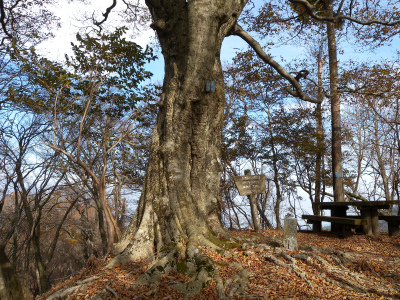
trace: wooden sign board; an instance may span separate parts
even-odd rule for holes
[[[234,179],[235,183],[240,195],[242,196],[254,194],[260,194],[265,193],[265,175],[249,175],[245,176],[234,176]]]

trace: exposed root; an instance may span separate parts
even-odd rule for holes
[[[100,279],[95,281],[93,276],[85,281],[74,282],[74,287],[56,292],[56,295],[77,299],[91,290],[92,299],[118,299],[132,292],[132,299],[164,299],[169,296],[180,299],[184,298],[207,299],[208,295],[222,299],[250,298],[287,299],[302,295],[298,299],[314,299],[328,296],[333,299],[341,299],[348,295],[353,295],[355,299],[396,298],[400,294],[400,290],[397,259],[385,261],[383,257],[372,256],[373,252],[346,252],[320,247],[302,246],[299,251],[289,251],[277,245],[268,243],[260,244],[260,241],[249,240],[231,250],[225,250],[231,241],[211,238],[209,242],[215,245],[211,247],[201,239],[187,243],[182,243],[184,251],[177,247],[177,243],[171,244],[169,250],[158,250],[149,268],[149,260],[142,260],[112,269],[97,270]],[[89,262],[87,266],[91,271],[95,265]]]
[[[186,282],[176,282],[170,285],[183,294],[185,298],[195,296],[199,294],[203,288],[205,288],[212,279],[216,279],[216,287],[218,295],[222,299],[230,299],[236,295],[241,296],[246,295],[245,289],[246,289],[251,273],[245,269],[238,263],[230,263],[230,267],[240,269],[239,273],[229,278],[224,282],[220,276],[219,271],[219,266],[211,259],[204,254],[200,247],[187,247],[187,258],[183,261],[179,261],[177,251],[171,251],[166,254],[162,258],[156,259],[146,272],[139,277],[131,287],[135,288],[140,285],[147,285],[151,287],[150,291],[146,294],[149,296],[157,294],[158,290],[158,285],[161,281],[163,275],[173,270],[179,271],[191,279]]]
[[[109,287],[109,283],[108,283],[105,288],[106,290],[112,294],[113,294],[114,297],[118,300],[119,298],[117,294],[114,290]]]
[[[185,298],[195,296],[199,294],[201,290],[207,286],[208,282],[212,279],[213,275],[212,269],[204,266],[198,268],[195,275],[191,277],[190,281],[183,283],[177,283],[173,285],[173,287],[180,291],[185,297]]]
[[[113,267],[119,264],[124,264],[128,262],[145,258],[154,259],[154,254],[153,250],[154,242],[154,230],[152,213],[152,209],[151,205],[147,205],[145,210],[143,214],[142,221],[138,228],[129,228],[128,232],[134,232],[134,235],[131,237],[126,237],[126,232],[122,238],[118,243],[114,245],[114,248],[111,253],[117,256],[110,260],[107,266],[109,268]],[[137,217],[137,213],[136,211],[134,218],[135,220]]]
[[[133,289],[134,288],[140,285],[147,285],[152,286],[159,283],[161,281],[162,275],[167,273],[176,268],[176,261],[175,257],[176,255],[176,251],[171,251],[163,257],[154,261],[147,271],[138,278],[133,285]]]
[[[242,265],[238,263],[233,263],[229,265],[232,267],[237,268],[241,271],[239,273],[229,278],[224,283],[219,275],[219,271],[216,269],[215,276],[217,284],[216,287],[218,295],[222,299],[232,299],[235,295],[240,296],[244,296],[248,294],[245,291],[250,277],[252,273],[245,269],[244,269]],[[227,298],[226,291],[230,290]]]
[[[93,276],[84,280],[76,282],[74,286],[63,289],[56,292],[47,298],[48,300],[59,299],[64,299],[66,298],[74,295],[85,288],[87,284],[91,283],[96,280],[99,276]]]
[[[273,255],[266,255],[262,257],[264,257],[269,261],[270,261],[278,265],[286,268],[291,269],[295,272],[295,274],[307,282],[308,285],[312,288],[314,288],[314,286],[307,278],[304,271],[303,271],[299,268],[296,265],[296,261],[295,259],[284,252],[280,252],[282,253],[278,254],[290,262],[290,264],[285,263],[280,260]]]
[[[356,263],[350,261],[349,256],[344,253],[338,251],[334,251],[330,249],[313,247],[303,247],[303,249],[314,250],[312,251],[328,254],[337,265],[336,267],[330,263],[319,255],[313,252],[305,252],[300,255],[295,256],[316,267],[320,270],[325,279],[334,284],[361,293],[374,293],[384,295],[390,292],[400,291],[383,285],[377,284],[364,275],[350,271],[346,264],[354,266]]]
[[[383,284],[377,284],[363,274],[357,273],[349,270],[355,268],[358,264],[358,259],[351,255],[337,251],[331,249],[307,246],[303,246],[302,249],[308,252],[290,252],[282,251],[276,254],[269,252],[261,254],[265,259],[277,265],[294,271],[296,275],[302,279],[312,288],[314,287],[311,281],[307,278],[306,273],[298,265],[297,260],[301,260],[310,266],[319,270],[321,274],[315,275],[333,284],[352,291],[363,294],[373,293],[380,295],[387,295],[390,293],[400,292],[397,286],[390,287]],[[244,244],[248,252],[253,253],[252,248],[255,246],[248,244]],[[325,258],[317,253],[325,254]]]

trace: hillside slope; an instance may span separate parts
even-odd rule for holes
[[[239,248],[230,250],[231,256],[224,257],[206,249],[202,250],[217,264],[219,276],[214,279],[196,296],[189,299],[218,299],[225,296],[226,298],[283,299],[400,299],[400,237],[389,237],[385,232],[378,236],[353,235],[343,239],[336,235],[328,233],[315,234],[309,233],[298,233],[299,251],[287,251],[279,246],[279,241],[283,235],[283,231],[265,230],[256,235],[249,231],[237,231],[232,233],[238,237],[248,241]],[[108,269],[103,267],[107,264],[107,260],[91,259],[84,270],[75,276],[53,288],[50,292],[38,299],[68,299],[72,300],[89,299],[184,299],[184,295],[178,291],[179,283],[190,281],[189,277],[175,271],[163,276],[162,281],[150,287],[146,285],[132,286],[137,278],[146,271],[149,265],[149,261],[138,261]],[[225,291],[225,295],[220,293],[221,285]]]

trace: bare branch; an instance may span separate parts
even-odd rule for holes
[[[81,142],[83,130],[83,126],[87,116],[89,112],[91,103],[94,96],[95,90],[97,90],[101,83],[102,82],[100,82],[96,84],[90,89],[90,93],[88,97],[89,98],[85,108],[85,110],[80,123],[78,140],[77,147],[77,157],[79,158],[80,153],[81,149]]]
[[[317,87],[321,87],[324,88],[321,86],[319,86],[317,82],[309,78],[304,78],[304,79],[309,81],[315,85]]]
[[[57,244],[58,239],[60,235],[61,230],[67,217],[81,196],[84,190],[84,186],[83,185],[78,194],[73,201],[71,201],[70,205],[64,214],[56,230],[55,235],[49,248],[47,255],[47,259],[46,264],[48,264],[51,260],[54,254]]]
[[[114,144],[107,150],[104,152],[108,155],[123,139],[127,136],[130,131],[132,127],[139,116],[137,116],[134,121],[134,122],[131,122],[131,123],[126,130]],[[138,110],[133,112],[132,112],[130,116],[128,118],[120,127],[121,127],[127,123],[132,117],[134,114],[138,114]]]
[[[310,4],[307,0],[288,0],[292,3],[301,5],[310,16],[314,19],[320,21],[327,21],[335,23],[339,22],[341,20],[348,20],[355,23],[362,25],[370,25],[374,24],[388,26],[392,26],[396,25],[400,23],[400,19],[392,22],[387,22],[379,20],[362,21],[352,17],[345,15],[340,14],[333,17],[322,17],[315,14],[314,10],[316,6],[316,4],[314,5]]]
[[[340,14],[345,0],[342,0],[339,6],[336,14],[339,15]]]
[[[84,169],[85,173],[86,171],[90,177],[94,180],[97,185],[99,184],[99,181],[97,177],[94,173],[89,167],[89,166],[80,160],[79,157],[75,159],[73,155],[61,148],[54,145],[49,144],[42,141],[43,144],[53,149],[54,150],[61,152],[63,154],[69,159],[76,164],[77,164]]]
[[[96,26],[100,26],[107,20],[109,15],[111,12],[114,7],[115,9],[116,3],[117,5],[117,0],[113,0],[113,4],[109,7],[107,8],[105,13],[102,14],[104,18],[102,21],[98,22],[97,22],[93,20],[93,21]]]
[[[353,198],[358,199],[365,202],[367,202],[371,201],[362,196],[358,194],[357,194],[344,190],[345,195],[349,197],[349,198]],[[334,195],[330,193],[327,192],[323,193],[327,196],[332,197],[334,197]]]
[[[264,52],[262,48],[257,41],[256,41],[245,31],[240,26],[236,24],[232,29],[230,33],[232,35],[236,35],[240,37],[250,45],[261,59],[266,63],[275,69],[279,74],[290,82],[295,89],[295,92],[289,87],[286,88],[286,91],[293,96],[309,102],[316,103],[321,103],[323,99],[314,99],[309,97],[305,95],[298,81],[289,73],[285,70],[271,57]]]
[[[381,91],[377,92],[369,92],[361,91],[366,87],[358,88],[354,89],[346,87],[346,88],[339,89],[339,92],[344,93],[355,93],[363,95],[376,96],[384,96],[384,94],[390,92],[390,90]]]
[[[13,37],[8,31],[6,27],[6,17],[4,5],[4,1],[2,0],[0,0],[0,20],[3,31],[7,36],[8,38],[13,39]],[[18,0],[17,2],[19,2]],[[3,39],[4,41],[4,38]]]

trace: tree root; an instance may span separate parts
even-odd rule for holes
[[[305,277],[305,273],[296,264],[296,259],[299,259],[310,265],[319,269],[322,273],[319,277],[323,278],[332,284],[361,293],[372,293],[384,295],[390,292],[397,292],[400,290],[389,287],[383,285],[377,284],[364,275],[352,271],[347,267],[357,265],[356,261],[352,261],[351,256],[341,252],[326,248],[322,248],[309,246],[303,246],[301,249],[311,252],[294,253],[290,255],[286,252],[279,253],[280,256],[290,263],[283,262],[273,255],[263,255],[266,259],[280,266],[294,270],[297,276],[298,276],[304,280],[312,287],[311,282]],[[333,265],[325,259],[316,253],[328,254],[330,258],[334,261],[336,265]]]
[[[116,300],[120,299],[119,298],[117,294],[114,290],[109,287],[109,283],[108,283],[105,288],[105,290],[106,290],[112,294],[114,295],[112,296],[114,296]]]
[[[238,274],[234,275],[226,280],[225,284],[219,274],[219,270],[217,268],[215,272],[216,286],[217,292],[220,299],[232,299],[235,295],[240,296],[244,296],[248,294],[245,291],[250,277],[251,277],[252,273],[245,269],[244,269],[242,265],[238,263],[232,263],[228,266],[232,267],[237,268],[241,271]],[[225,295],[227,290],[229,290],[229,295]]]
[[[316,289],[310,293],[318,292],[314,279],[325,281],[323,284],[333,285],[349,291],[358,293],[361,297],[366,296],[380,296],[389,297],[400,292],[400,287],[393,279],[390,287],[390,279],[377,281],[375,277],[381,275],[365,260],[360,261],[360,257],[353,253],[345,253],[331,249],[307,246],[303,246],[300,251],[288,251],[283,248],[248,242],[242,244],[241,248],[230,252],[230,257],[243,250],[244,255],[251,256],[244,259],[243,265],[236,262],[231,263],[234,259],[220,256],[203,245],[185,244],[184,258],[180,250],[172,247],[168,250],[159,251],[147,271],[134,281],[132,288],[136,288],[140,285],[145,285],[149,287],[146,296],[158,299],[166,280],[168,285],[183,294],[184,298],[195,297],[213,280],[215,284],[215,290],[220,299],[247,298],[263,298],[266,294],[255,294],[251,291],[262,293],[270,287],[263,281],[251,281],[253,274],[242,266],[248,265],[251,269],[253,260],[259,261],[261,257],[278,266],[291,270],[305,283],[300,285]],[[93,276],[83,281],[76,282],[74,287],[58,292],[53,296],[61,296],[74,295],[97,278]],[[103,289],[91,298],[100,300],[106,296],[117,300],[120,295],[107,284]],[[220,252],[223,248],[216,245],[212,250]],[[237,273],[228,278],[224,277],[224,274],[232,274],[232,272]],[[167,274],[173,270],[173,278]],[[142,261],[140,265],[144,266],[146,262]],[[262,266],[267,269],[271,266]],[[258,263],[253,265],[258,268]],[[224,270],[220,265],[224,264]],[[364,271],[369,273],[363,273],[358,271]],[[251,283],[248,291],[249,281]],[[181,274],[176,275],[175,271]],[[372,274],[369,279],[368,274]]]
[[[293,270],[298,277],[302,279],[312,288],[314,287],[311,281],[307,278],[306,273],[298,265],[297,260],[300,260],[309,265],[318,269],[321,273],[317,276],[333,284],[352,291],[363,294],[367,294],[371,293],[385,296],[391,293],[395,293],[400,291],[398,287],[390,287],[374,282],[363,274],[351,271],[351,270],[359,265],[357,258],[352,255],[331,249],[308,246],[303,246],[301,252],[292,252],[280,251],[276,248],[279,252],[274,254],[270,253],[263,253],[260,256],[273,263],[284,268]],[[251,245],[245,244],[242,246],[252,253],[251,249]],[[318,254],[324,254],[327,259]]]
[[[291,269],[295,272],[295,274],[307,282],[308,285],[312,288],[314,288],[313,284],[308,280],[306,276],[304,271],[297,267],[295,259],[284,252],[280,252],[282,253],[278,254],[290,262],[290,264],[285,263],[280,260],[273,255],[262,255],[265,259],[278,265],[286,268]]]
[[[152,286],[159,283],[161,281],[162,275],[167,273],[171,271],[176,268],[176,259],[175,261],[176,251],[172,250],[163,257],[154,261],[147,271],[138,278],[135,282],[132,287],[135,288],[140,285],[147,285]]]
[[[97,279],[98,279],[98,276],[94,276],[87,278],[84,280],[76,282],[74,286],[63,289],[56,292],[55,292],[47,298],[48,300],[63,299],[74,295],[80,291],[78,290],[81,290],[85,288],[87,284],[91,283]]]
[[[152,288],[147,294],[147,297],[158,293],[158,285],[162,279],[162,275],[166,274],[171,271],[175,270],[187,276],[191,279],[186,282],[174,282],[171,286],[183,294],[185,298],[196,296],[205,288],[212,279],[215,279],[217,292],[221,299],[230,299],[236,295],[241,296],[246,295],[245,289],[252,274],[239,263],[230,263],[230,267],[240,269],[239,273],[229,278],[224,282],[219,273],[219,266],[202,252],[201,248],[187,250],[191,252],[192,256],[183,261],[178,261],[176,251],[172,250],[163,257],[155,260],[148,270],[136,280],[132,287],[135,288],[140,285],[147,285]]]

